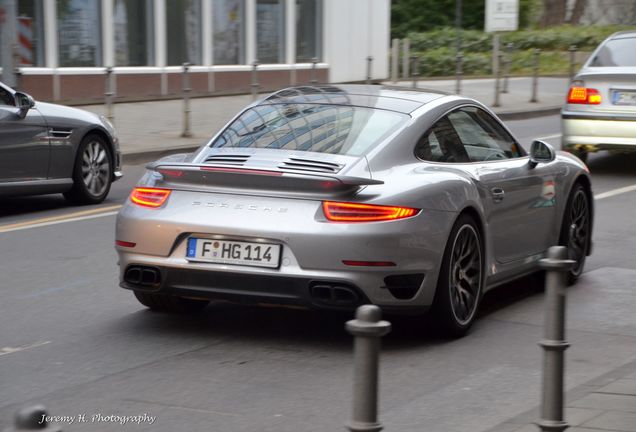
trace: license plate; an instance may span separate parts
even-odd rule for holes
[[[215,263],[239,265],[275,268],[279,267],[281,245],[276,244],[249,242],[196,238],[189,238],[187,244],[187,249],[186,256],[189,260]]]
[[[612,103],[615,105],[636,105],[636,91],[613,91],[612,96]]]

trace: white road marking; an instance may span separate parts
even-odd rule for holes
[[[626,193],[634,191],[636,191],[636,185],[630,185],[632,186],[628,186],[612,190],[602,193],[598,194],[594,196],[595,200],[599,200],[607,198]]]
[[[549,140],[561,137],[563,135],[559,133],[560,134],[555,134],[542,137],[539,137],[535,139],[542,140]]]
[[[13,348],[14,347],[6,347],[0,348],[0,356],[17,352],[19,352],[34,348],[45,345],[51,343],[51,341],[40,341],[42,342],[38,342],[31,344]]]

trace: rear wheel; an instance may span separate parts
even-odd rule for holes
[[[583,186],[577,182],[569,196],[563,219],[561,231],[560,245],[568,247],[568,259],[576,261],[576,265],[568,272],[568,280],[569,284],[573,284],[581,274],[583,270],[588,250],[591,231],[591,210],[588,196]]]
[[[445,334],[455,337],[459,337],[465,335],[474,321],[482,293],[483,279],[483,258],[481,238],[477,225],[469,215],[461,215],[453,227],[445,250],[439,275],[433,310],[436,319]]]
[[[105,140],[101,136],[94,134],[89,134],[81,141],[76,158],[73,173],[73,185],[71,189],[64,194],[65,198],[72,203],[83,204],[97,204],[101,202],[105,199],[109,192],[112,180],[112,158]]]
[[[152,293],[147,293],[138,291],[134,291],[134,295],[141,304],[152,310],[164,312],[191,313],[195,313],[204,309],[210,302],[206,300],[191,299],[168,295]]]

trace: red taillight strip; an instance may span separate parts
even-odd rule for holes
[[[159,168],[158,172],[164,175],[166,175],[172,177],[181,177],[184,175],[183,171],[178,170],[160,169]]]
[[[204,171],[221,172],[248,174],[264,175],[273,176],[282,176],[283,174],[282,172],[265,170],[250,169],[232,168],[208,167],[200,167],[200,170]]]
[[[595,105],[600,104],[602,99],[599,91],[593,88],[581,87],[574,86],[570,88],[567,98],[567,103],[572,104],[590,104]]]
[[[323,201],[323,210],[326,217],[329,221],[346,222],[366,222],[396,220],[411,217],[417,215],[420,211],[419,209],[404,207],[386,206],[366,204],[338,202]]]
[[[136,246],[136,243],[132,242],[129,242],[120,240],[116,240],[115,243],[118,246],[123,247],[127,247],[132,248]]]
[[[393,262],[387,261],[363,261],[347,260],[343,260],[342,263],[348,266],[356,266],[379,267],[386,267],[395,266],[397,265]]]
[[[135,187],[131,193],[130,200],[134,203],[141,206],[153,208],[159,207],[165,203],[171,192],[172,191],[168,189]]]

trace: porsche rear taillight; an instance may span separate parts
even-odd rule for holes
[[[164,204],[172,191],[168,189],[135,187],[131,193],[130,200],[137,205],[145,207],[156,208]]]
[[[407,207],[388,206],[365,204],[325,201],[323,204],[323,210],[325,215],[328,220],[338,222],[371,222],[397,220],[411,217],[416,215],[421,211],[418,209]]]
[[[602,99],[600,94],[598,90],[591,88],[574,86],[570,88],[567,99],[568,104],[587,104],[596,105],[600,104]]]

